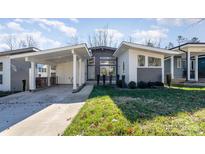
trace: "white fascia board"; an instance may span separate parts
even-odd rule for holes
[[[164,49],[152,47],[147,46],[133,43],[126,42],[122,42],[119,47],[115,52],[115,53],[112,55],[117,56],[117,54],[123,46],[127,46],[129,47],[141,49],[148,50],[148,51],[160,53],[166,55],[176,55],[181,54],[177,51],[175,51]]]
[[[81,44],[70,46],[63,47],[50,49],[38,51],[39,52],[28,53],[17,55],[13,55],[12,54],[11,59],[25,57],[33,56],[37,55],[41,55],[49,53],[57,52],[67,50],[69,50],[81,48],[85,48],[86,51],[89,57],[91,57],[90,53],[89,52],[86,44],[84,43],[82,44]]]

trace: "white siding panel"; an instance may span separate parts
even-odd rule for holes
[[[61,84],[72,84],[73,69],[73,65],[72,62],[67,62],[69,63],[62,63],[57,65],[56,68],[56,74],[58,78],[58,83]]]
[[[125,75],[125,80],[127,84],[129,80],[129,55],[128,51],[126,51],[124,52],[120,55],[118,57],[118,73],[120,76],[120,78],[121,80],[121,76],[124,75]],[[123,61],[125,65],[125,73],[123,73]]]

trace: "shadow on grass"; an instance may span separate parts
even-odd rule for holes
[[[166,88],[162,89],[146,89],[126,90],[122,90],[110,87],[95,87],[94,91],[89,98],[105,96],[106,95],[110,96],[115,103],[117,107],[121,110],[125,117],[132,123],[136,122],[140,122],[144,120],[150,120],[158,116],[172,116],[176,115],[181,112],[186,112],[192,114],[198,110],[205,108],[205,91],[201,90],[197,90],[171,89]]]

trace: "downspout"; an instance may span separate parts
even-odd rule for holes
[[[187,78],[188,70],[188,56],[187,51],[181,49],[179,45],[179,49],[178,47],[179,51],[180,51],[184,52],[186,55],[186,81],[188,81],[188,76]]]

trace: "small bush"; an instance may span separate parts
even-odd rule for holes
[[[155,81],[155,86],[157,86],[164,87],[164,83],[157,81],[156,83]]]
[[[149,82],[147,83],[149,88],[154,88],[155,86],[155,82]]]
[[[137,87],[136,82],[132,81],[130,83],[129,81],[128,87],[131,89],[135,89]]]
[[[122,80],[118,80],[117,85],[118,87],[122,88]]]
[[[142,81],[140,81],[140,83],[139,81],[137,85],[138,87],[139,88],[148,88],[148,84],[146,82]]]

